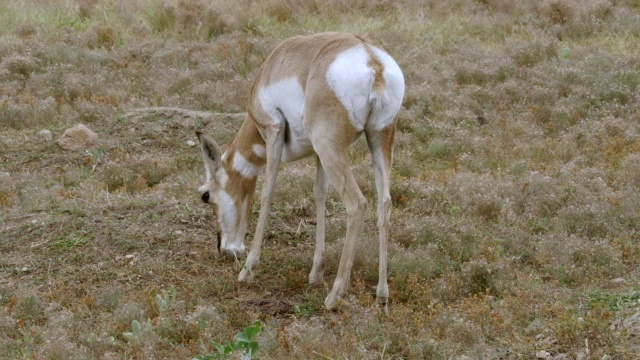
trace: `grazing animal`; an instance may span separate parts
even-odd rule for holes
[[[321,283],[323,275],[323,254],[325,250],[325,202],[329,183],[336,189],[346,207],[347,217],[346,238],[333,288],[325,300],[326,309],[334,309],[337,300],[346,292],[353,263],[355,245],[362,232],[367,203],[354,178],[348,155],[350,146],[364,133],[372,157],[377,195],[377,223],[379,230],[379,281],[377,287],[377,301],[386,313],[389,293],[387,279],[387,243],[391,203],[390,188],[390,174],[397,114],[401,106],[405,89],[403,73],[397,63],[383,50],[361,36],[343,33],[322,33],[306,36],[297,36],[284,41],[272,52],[259,69],[250,91],[247,113],[240,130],[223,153],[211,137],[198,131],[206,172],[206,182],[200,189],[203,201],[211,205],[218,223],[218,247],[221,253],[233,258],[242,254],[258,175],[266,167],[266,176],[262,190],[259,216],[251,248],[238,281],[251,281],[259,259],[266,225],[280,163],[293,161],[316,154],[317,171],[314,190],[317,221],[315,249],[309,283]]]

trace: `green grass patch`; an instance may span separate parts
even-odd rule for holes
[[[603,306],[612,311],[619,311],[631,308],[634,308],[638,306],[640,299],[640,291],[636,289],[637,290],[627,293],[613,293],[601,291],[598,291],[587,294],[584,299],[585,305],[587,309],[595,308]]]

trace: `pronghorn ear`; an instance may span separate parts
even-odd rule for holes
[[[221,153],[219,148],[216,142],[210,137],[199,131],[196,131],[196,135],[197,135],[200,141],[201,145],[201,149],[205,166],[207,173],[207,180],[211,180],[212,175],[215,171],[220,165],[221,159]]]

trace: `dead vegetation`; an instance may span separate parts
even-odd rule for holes
[[[261,358],[465,358],[527,359],[542,355],[554,358],[634,359],[640,350],[639,294],[640,236],[640,81],[640,4],[634,0],[508,1],[223,1],[0,1],[0,358],[71,359],[186,359],[216,351],[210,341],[225,342],[259,318],[266,324],[258,338]],[[311,264],[314,230],[313,161],[285,165],[281,173],[256,283],[244,286],[235,281],[240,265],[219,257],[215,249],[213,220],[195,192],[204,175],[194,130],[204,129],[224,145],[240,127],[251,78],[261,61],[279,41],[294,34],[335,30],[363,33],[381,43],[403,68],[408,86],[397,135],[392,194],[394,204],[389,261],[391,294],[390,317],[382,318],[373,306],[377,271],[375,216],[369,215],[356,257],[350,293],[336,312],[325,312],[321,304],[331,285],[309,286],[306,281]],[[336,270],[344,229],[344,208],[334,192],[327,201],[327,280]],[[85,151],[64,151],[36,134],[46,128],[55,137],[79,122],[100,134],[95,144]],[[365,143],[357,143],[351,154],[360,187],[371,202],[376,195]],[[173,287],[176,299],[158,305],[157,298],[168,299]]]

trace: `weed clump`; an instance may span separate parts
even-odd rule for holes
[[[197,38],[205,40],[211,39],[228,31],[230,23],[224,20],[216,10],[211,7],[208,3],[197,0],[179,0],[176,5],[170,5],[166,4],[153,8],[153,10],[147,14],[147,21],[152,30],[158,33],[169,33],[177,37],[189,39]]]
[[[119,36],[116,29],[106,24],[95,24],[90,31],[91,35],[87,45],[90,49],[99,48],[111,49],[119,43]]]
[[[118,336],[122,336],[122,333],[129,328],[133,321],[137,321],[139,322],[144,320],[145,316],[144,312],[141,307],[134,303],[128,303],[118,308],[114,311],[113,320],[113,335]]]
[[[492,272],[486,261],[471,261],[464,264],[461,275],[463,279],[462,291],[466,295],[473,295],[489,293],[496,294],[496,288],[493,282]]]
[[[544,43],[539,41],[533,41],[535,42],[520,44],[514,44],[510,51],[511,57],[516,65],[522,67],[533,67],[546,61],[555,58],[557,55],[557,50],[555,42]]]
[[[81,347],[62,336],[59,335],[44,341],[41,353],[44,358],[52,360],[62,360],[74,358],[87,358],[88,354],[83,346]]]
[[[168,176],[172,173],[172,167],[149,160],[141,160],[122,164],[115,164],[107,165],[101,170],[100,175],[101,180],[109,192],[113,192],[121,190],[131,193],[137,193],[142,192],[159,184]]]
[[[5,73],[8,80],[27,80],[32,74],[38,70],[38,66],[32,57],[18,54],[4,58],[0,64],[0,71],[4,70]]]
[[[549,1],[544,1],[542,8],[542,14],[550,20],[554,24],[558,24],[563,25],[573,21],[575,15],[575,11],[572,6],[570,2],[554,0]]]
[[[46,322],[46,317],[41,299],[35,293],[30,295],[26,296],[19,300],[16,305],[13,312],[13,317],[17,319],[20,322],[27,325],[37,324],[41,325],[45,320]]]

